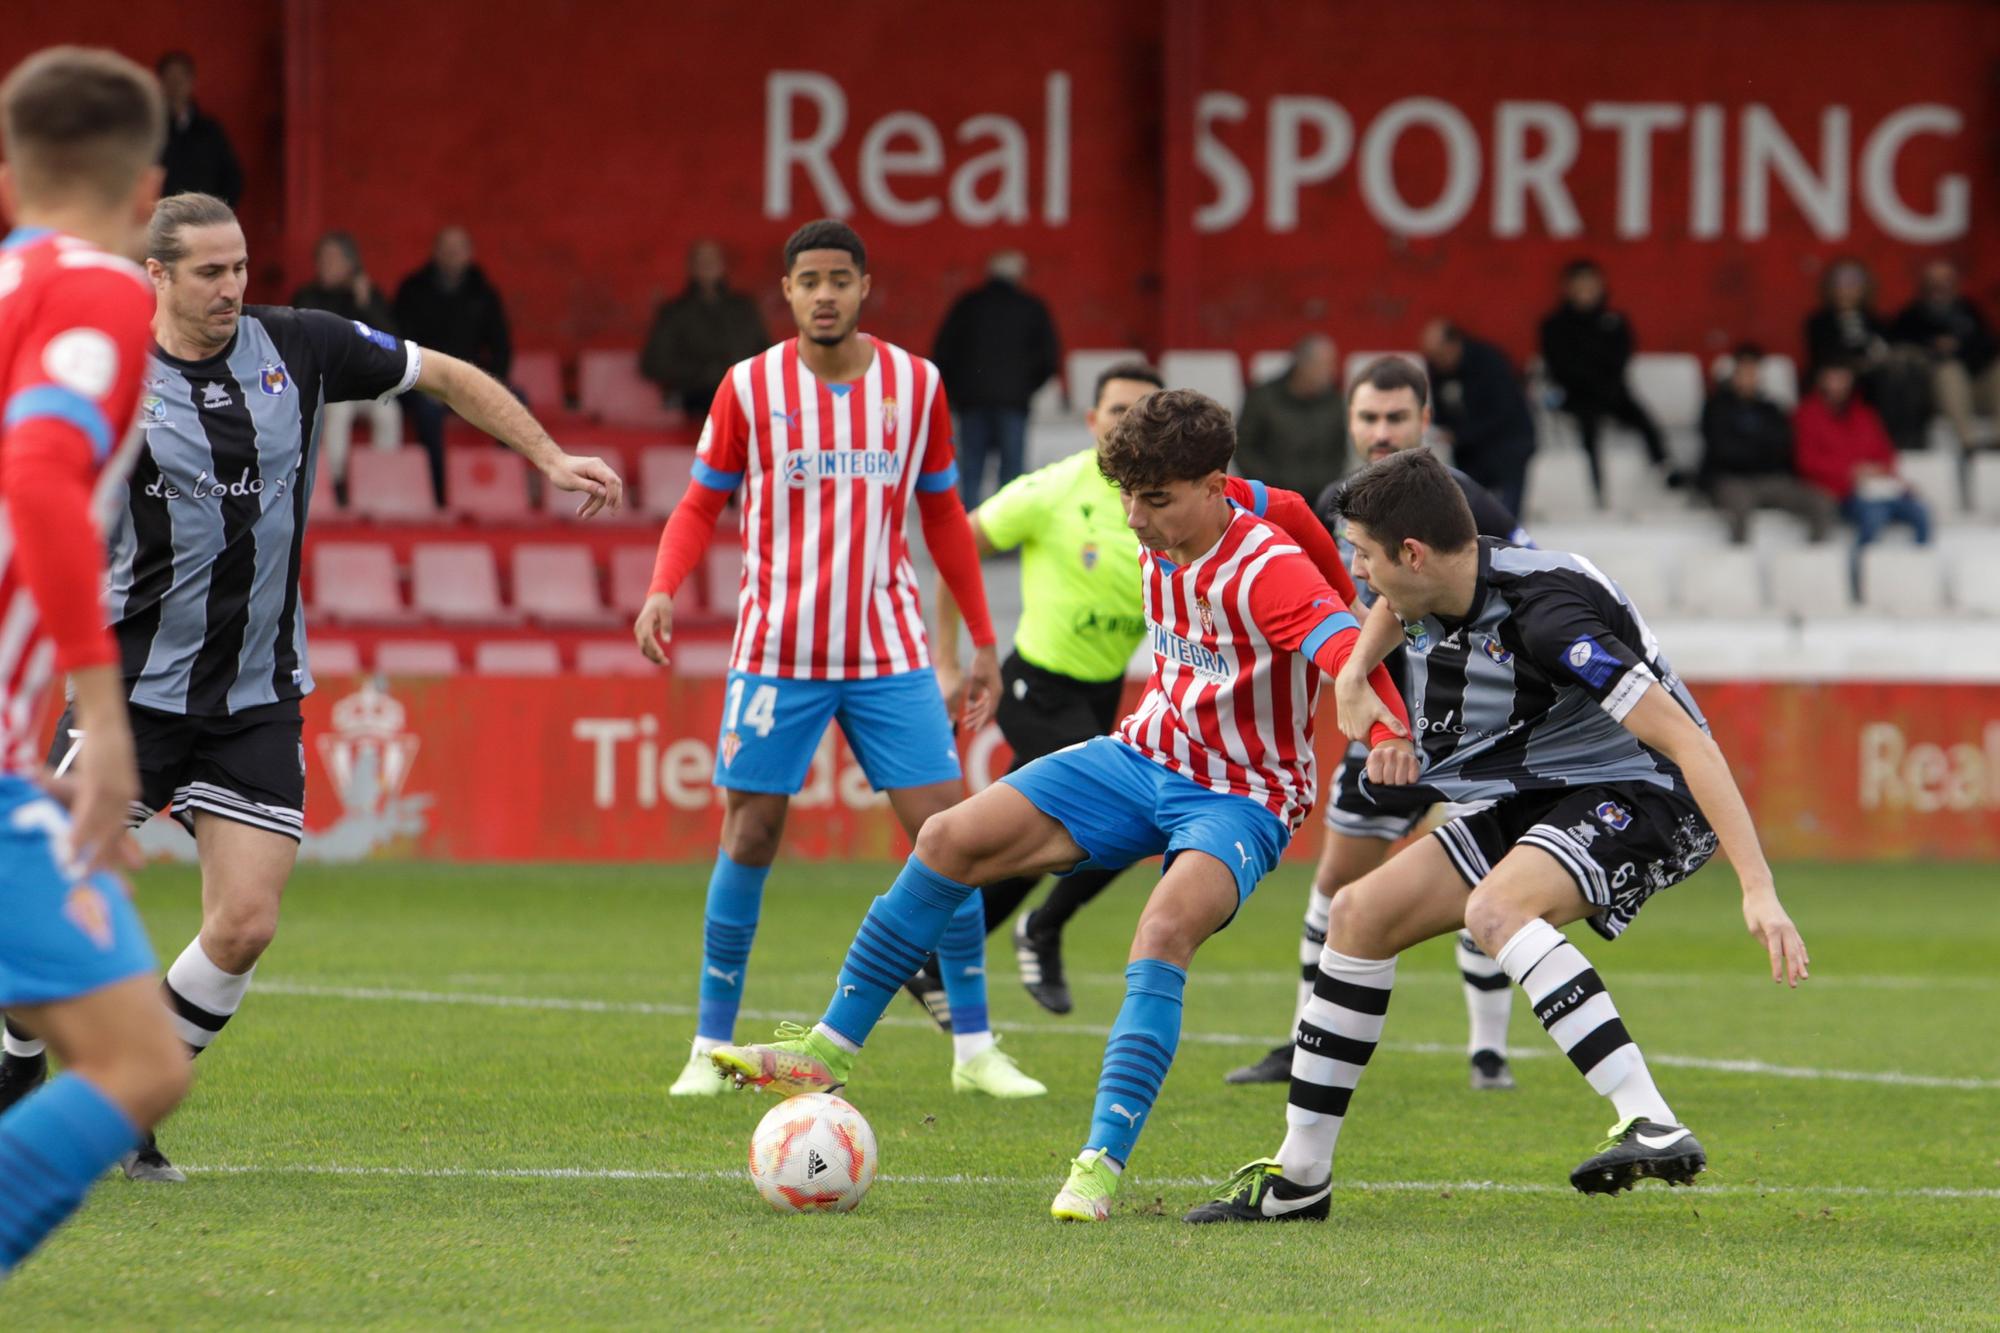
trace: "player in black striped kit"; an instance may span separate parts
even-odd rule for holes
[[[1741,881],[1747,928],[1766,947],[1773,979],[1795,985],[1808,974],[1805,946],[1781,904],[1744,801],[1695,704],[1636,607],[1585,558],[1478,539],[1462,494],[1438,459],[1414,450],[1373,465],[1350,485],[1341,505],[1359,576],[1372,584],[1404,625],[1409,651],[1408,699],[1419,755],[1382,746],[1370,754],[1364,788],[1418,784],[1436,800],[1494,802],[1414,844],[1336,897],[1313,997],[1299,1026],[1284,1142],[1277,1156],[1240,1167],[1217,1199],[1188,1213],[1189,1222],[1322,1219],[1328,1216],[1333,1152],[1355,1087],[1381,1036],[1400,951],[1465,925],[1527,995],[1539,1019],[1593,1089],[1611,1100],[1619,1119],[1605,1144],[1570,1174],[1578,1191],[1615,1193],[1647,1177],[1688,1184],[1706,1165],[1704,1149],[1666,1104],[1597,973],[1557,927],[1585,920],[1605,939],[1616,939],[1651,895],[1694,873],[1721,846]],[[1394,638],[1370,631],[1354,659],[1362,670],[1385,656]]]
[[[1327,784],[1326,833],[1310,892],[1300,945],[1301,980],[1290,1027],[1294,1033],[1312,994],[1332,901],[1342,888],[1385,863],[1394,844],[1414,832],[1430,814],[1431,800],[1419,791],[1361,790],[1360,778],[1367,758],[1367,747],[1352,744]],[[1348,436],[1364,466],[1405,449],[1422,448],[1431,416],[1428,376],[1422,366],[1406,356],[1386,355],[1364,365],[1348,388]],[[1515,1084],[1506,1057],[1513,994],[1504,972],[1480,951],[1468,932],[1460,931],[1456,951],[1468,1016],[1469,1081],[1473,1090],[1508,1090]],[[1517,545],[1532,544],[1512,513],[1477,482],[1456,468],[1448,470],[1464,495],[1479,534]],[[1229,1072],[1224,1078],[1231,1084],[1289,1083],[1295,1046],[1288,1038],[1257,1061]],[[1338,539],[1340,526],[1336,505],[1347,484],[1344,478],[1324,488],[1316,510]],[[1400,650],[1387,662],[1394,680],[1406,681]],[[1356,585],[1361,604],[1372,607],[1377,597],[1364,581]]]
[[[110,539],[109,612],[122,655],[141,784],[134,824],[166,807],[196,838],[204,881],[202,929],[166,972],[165,991],[176,1029],[196,1055],[211,1043],[242,1002],[257,961],[275,933],[280,900],[302,837],[305,778],[300,699],[312,689],[299,585],[323,403],[424,391],[532,461],[557,489],[583,493],[582,514],[619,506],[623,485],[601,460],[566,455],[504,386],[467,363],[325,312],[243,305],[248,256],[241,229],[227,203],[200,193],[162,200],[149,228],[147,269],[157,291],[154,340],[137,422],[145,433]],[[46,1068],[40,1042],[9,1028],[0,1067],[0,1107],[34,1088]],[[151,1140],[123,1164],[134,1179],[182,1180]],[[60,769],[87,743],[64,717],[49,762]]]

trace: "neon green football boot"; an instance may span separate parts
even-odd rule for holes
[[[1118,1187],[1119,1176],[1105,1161],[1106,1149],[1091,1149],[1082,1153],[1073,1161],[1067,1181],[1051,1205],[1051,1216],[1058,1221],[1101,1222],[1108,1218],[1110,1202]]]
[[[718,1096],[731,1086],[711,1060],[707,1052],[692,1054],[680,1074],[668,1090],[670,1096],[680,1097]]]
[[[835,1092],[845,1085],[855,1056],[816,1031],[790,1022],[780,1024],[773,1042],[742,1046],[727,1045],[716,1048],[708,1056],[718,1074],[740,1087],[756,1087],[790,1095],[812,1092]]]
[[[953,1062],[952,1086],[954,1093],[979,1093],[999,1099],[1019,1099],[1047,1095],[1047,1086],[1021,1071],[1012,1057],[999,1049],[997,1043],[968,1060]]]

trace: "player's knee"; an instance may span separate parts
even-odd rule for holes
[[[1157,959],[1185,968],[1208,932],[1204,929],[1169,913],[1150,910],[1143,914],[1136,929],[1131,955],[1133,959]]]
[[[926,819],[915,839],[915,854],[924,865],[936,873],[953,879],[966,880],[979,853],[973,823],[954,811],[946,811]]]
[[[135,1055],[132,1070],[133,1105],[127,1108],[136,1122],[148,1128],[165,1118],[187,1095],[192,1086],[193,1062],[186,1048],[169,1029],[163,1029],[164,1040],[148,1041],[142,1051]]]
[[[1465,927],[1488,957],[1495,957],[1517,931],[1537,914],[1532,907],[1521,902],[1503,886],[1487,882],[1474,887],[1466,902]]]
[[[274,940],[278,923],[277,903],[247,905],[217,912],[211,921],[204,924],[201,937],[203,950],[217,967],[226,973],[239,974],[252,968]]]
[[[760,804],[748,804],[726,810],[721,840],[725,853],[739,865],[768,866],[774,861],[780,843],[784,822],[782,807],[775,813]]]
[[[1390,951],[1387,942],[1387,920],[1383,905],[1364,880],[1346,885],[1332,899],[1329,911],[1328,944],[1338,952],[1360,958],[1378,958]]]

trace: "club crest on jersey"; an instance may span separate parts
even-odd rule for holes
[[[204,385],[200,407],[207,409],[217,409],[229,406],[233,403],[224,385],[219,381],[210,381]]]
[[[898,418],[898,405],[896,399],[892,397],[885,397],[882,401],[882,423],[885,434],[891,434],[895,432]]]
[[[264,362],[260,369],[259,388],[267,396],[278,397],[283,395],[291,385],[284,365],[274,361]]]
[[[1479,643],[1483,652],[1496,664],[1505,665],[1512,660],[1513,654],[1503,646],[1497,637],[1486,636],[1480,638]]]
[[[1086,571],[1094,569],[1099,560],[1100,550],[1096,542],[1084,542],[1080,554],[1083,567]]]
[[[1624,831],[1630,825],[1632,816],[1629,810],[1614,801],[1606,801],[1597,805],[1593,812],[1599,820],[1614,831]]]
[[[1404,631],[1407,648],[1420,654],[1427,654],[1432,644],[1431,637],[1428,628],[1421,622],[1413,624],[1405,624]]]
[[[1215,626],[1211,606],[1205,599],[1198,597],[1194,603],[1204,636],[1212,638],[1215,633]]]
[[[101,950],[110,950],[115,942],[110,910],[100,890],[89,884],[77,884],[71,888],[64,909],[64,915]]]
[[[159,394],[147,393],[142,397],[140,407],[140,420],[143,425],[161,425],[167,422],[166,402]]]
[[[719,751],[722,762],[725,767],[732,765],[734,759],[741,750],[741,738],[735,730],[724,732],[720,742]]]

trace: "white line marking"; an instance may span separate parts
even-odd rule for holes
[[[1888,974],[1849,974],[1820,972],[1811,979],[1810,986],[1815,991],[1827,988],[1931,992],[1941,989],[2000,990],[2000,977],[1964,976],[1923,977]],[[1699,988],[1712,989],[1719,985],[1774,987],[1767,973],[1758,971],[1763,960],[1752,957],[1740,972],[1616,972],[1611,979],[1620,987]],[[1280,992],[1297,981],[1297,974],[1269,970],[1200,972],[1189,975],[1189,986],[1268,986]],[[1068,973],[1069,984],[1112,986],[1122,989],[1127,980],[1122,973]],[[1441,968],[1403,974],[1420,976],[1455,977],[1456,973]]]
[[[695,1006],[669,1003],[507,995],[494,993],[316,985],[273,980],[254,985],[258,994],[315,998],[674,1017],[694,1017]],[[1647,1061],[1662,1066],[1783,1078],[1979,1091],[2000,1090],[2000,1079],[1913,1074],[1896,1071],[1863,1071],[1778,1065],[1751,1059],[1723,1059],[1648,1052]],[[1109,1034],[1109,1026],[1082,1024],[1018,1023],[1008,1025],[1008,1030],[1028,1034],[1103,1038]],[[1272,1043],[1271,1035],[1183,1032],[1182,1043],[1264,1047]],[[1462,1044],[1383,1042],[1380,1048],[1393,1053],[1465,1056]],[[881,1026],[933,1030],[929,1020],[885,1015]],[[777,1021],[798,1018],[794,1012],[743,1010],[740,1016],[753,1021]],[[1509,1059],[1541,1059],[1552,1053],[1530,1048],[1512,1053]]]
[[[181,1165],[190,1175],[298,1175],[450,1179],[694,1182],[743,1180],[742,1170],[633,1169],[573,1167],[476,1168],[322,1164],[220,1164]],[[1878,1187],[1843,1185],[1714,1185],[1694,1185],[1684,1197],[1694,1201],[1705,1195],[1770,1196],[1827,1196],[1869,1198],[2000,1199],[2000,1189],[1933,1187]],[[1414,1193],[1574,1194],[1570,1186],[1538,1182],[1448,1181],[1349,1181],[1337,1183],[1336,1191]],[[986,1186],[1041,1185],[1054,1179],[963,1174],[891,1174],[880,1175],[879,1180],[890,1184],[942,1186]],[[1202,1177],[1133,1177],[1146,1188],[1206,1188],[1216,1182]]]

